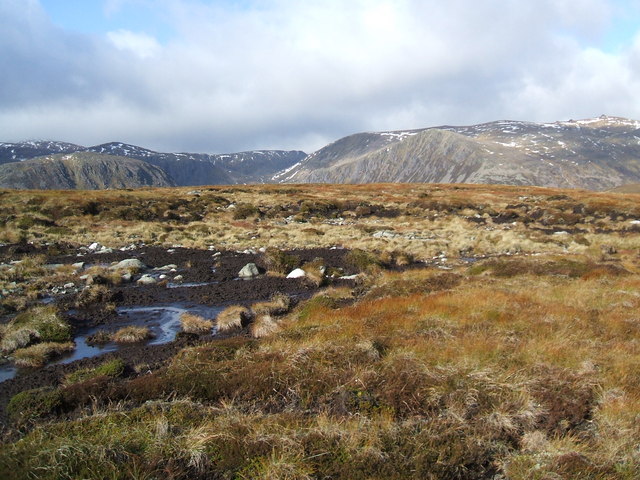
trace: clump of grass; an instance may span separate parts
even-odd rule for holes
[[[93,284],[83,289],[78,295],[75,302],[75,307],[82,309],[94,308],[98,305],[106,303],[110,298],[110,292],[107,286],[100,284]]]
[[[112,341],[112,333],[105,330],[99,330],[91,335],[87,337],[87,344],[92,345],[103,345],[108,343]]]
[[[61,404],[62,400],[62,396],[59,390],[49,387],[28,390],[21,392],[12,397],[7,406],[7,413],[12,420],[17,423],[22,423],[49,415],[55,411]]]
[[[187,333],[191,333],[202,334],[211,332],[213,325],[213,321],[209,320],[197,315],[189,313],[183,313],[180,318],[181,326],[183,331]]]
[[[249,324],[253,317],[252,312],[246,307],[238,305],[234,305],[228,307],[217,315],[216,322],[218,332],[227,333],[227,332],[238,331]]]
[[[251,309],[254,315],[272,315],[276,316],[286,314],[290,309],[292,305],[291,297],[286,294],[278,292],[273,295],[269,301],[257,302],[251,305]]]
[[[317,258],[312,261],[303,264],[301,268],[305,271],[305,279],[317,287],[322,286],[326,281],[325,272],[326,274],[326,264],[323,258]]]
[[[250,333],[253,338],[261,338],[269,336],[278,331],[280,327],[277,322],[273,319],[271,315],[267,314],[258,314],[255,319],[250,325]]]
[[[6,354],[11,352],[19,348],[23,348],[37,342],[66,342],[71,339],[71,328],[68,323],[60,317],[55,307],[51,306],[36,306],[19,314],[5,327],[0,345],[0,349]]]
[[[345,257],[346,262],[357,270],[357,271],[364,272],[374,271],[381,266],[381,261],[372,253],[359,249],[352,249]]]
[[[151,330],[147,327],[128,326],[120,329],[115,332],[111,337],[113,342],[120,343],[132,343],[141,342],[145,340],[149,339],[153,337]]]
[[[248,217],[258,216],[260,213],[260,211],[255,205],[247,203],[241,203],[236,205],[236,207],[233,211],[232,217],[236,220],[250,218]]]
[[[380,261],[384,264],[390,266],[395,266],[402,267],[410,265],[416,261],[414,255],[409,252],[402,251],[398,250],[384,251],[380,256]]]
[[[18,349],[13,352],[13,357],[16,365],[20,367],[42,367],[52,359],[75,349],[75,344],[71,342],[60,343],[54,342],[43,342],[27,347]]]
[[[81,382],[102,376],[113,378],[121,376],[124,372],[126,365],[122,359],[117,358],[106,362],[95,368],[89,368],[79,369],[66,376],[65,380],[65,384],[68,385]]]
[[[300,261],[299,257],[287,253],[276,248],[270,247],[265,252],[263,255],[263,260],[268,271],[271,272],[281,274],[287,274],[300,265]]]

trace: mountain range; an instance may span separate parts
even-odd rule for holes
[[[253,183],[266,183],[278,171],[287,168],[306,157],[305,152],[297,151],[263,150],[226,154],[180,153],[163,153],[119,142],[114,142],[88,147],[63,142],[47,141],[27,141],[16,143],[0,143],[0,187],[11,188],[57,189],[62,188],[133,188],[145,186],[190,186]],[[107,173],[108,166],[115,167],[126,159],[139,161],[127,164],[127,168]],[[94,175],[103,171],[104,181],[98,181]],[[59,175],[51,176],[51,171],[59,168]],[[139,170],[145,174],[133,174],[131,168]],[[91,163],[98,163],[100,167],[92,167]],[[84,173],[91,173],[87,179],[83,177]],[[126,171],[128,176],[121,177]],[[30,172],[25,178],[25,172]]]
[[[471,183],[525,185],[603,190],[630,183],[640,183],[640,122],[623,118],[604,116],[593,119],[539,124],[530,122],[500,121],[465,127],[446,126],[414,130],[355,134],[341,139],[313,153],[297,164],[273,177],[273,181],[285,183],[361,183],[384,182]]]
[[[308,155],[300,151],[264,150],[228,154],[162,153],[118,142],[87,147],[61,142],[38,142],[0,143],[0,188],[115,188],[143,186],[173,186],[254,183],[358,183],[391,182],[507,184],[606,190],[629,184],[640,184],[640,121],[603,115],[597,118],[549,123],[514,121],[499,121],[469,126],[444,126],[410,130],[359,133],[342,138]]]

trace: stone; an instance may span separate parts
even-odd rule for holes
[[[173,264],[169,264],[167,265],[163,265],[165,266],[155,268],[156,271],[174,271],[177,269],[177,265]]]
[[[126,283],[127,283],[131,282],[132,278],[132,274],[128,272],[121,276],[122,281]]]
[[[73,264],[72,263],[72,267],[76,269],[77,270],[83,270],[85,265],[85,263],[83,262],[78,262]]]
[[[89,250],[96,251],[101,249],[102,247],[101,243],[95,242],[91,244],[90,244],[88,248]]]
[[[64,284],[63,288],[67,289],[74,288],[74,283],[68,283]]]
[[[258,268],[256,264],[254,263],[248,263],[241,269],[238,275],[241,278],[253,278],[259,275],[260,273]]]
[[[137,280],[137,284],[144,285],[152,285],[157,283],[157,280],[150,275],[146,274]]]
[[[143,262],[136,258],[131,258],[129,259],[125,259],[110,267],[109,266],[110,270],[132,270],[139,271],[146,270],[147,266]]]
[[[184,278],[182,275],[178,275],[176,276],[175,276],[173,280],[176,282],[182,282]]]
[[[300,268],[296,268],[287,275],[286,279],[291,279],[302,278],[306,276],[306,272],[302,269]]]

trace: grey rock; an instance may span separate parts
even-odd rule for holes
[[[147,269],[147,266],[143,262],[136,258],[132,258],[128,259],[125,259],[110,267],[110,270],[129,270],[142,271]]]
[[[260,273],[258,268],[256,264],[254,263],[248,263],[241,269],[238,275],[241,278],[253,278],[259,275]]]
[[[126,283],[127,283],[131,282],[132,278],[132,274],[128,272],[121,276],[122,281]]]

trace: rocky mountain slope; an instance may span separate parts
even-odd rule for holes
[[[71,153],[85,149],[84,147],[66,142],[46,141],[27,141],[16,143],[4,143],[0,142],[0,164],[15,162],[46,155],[61,153]]]
[[[343,138],[313,153],[297,164],[276,174],[272,181],[287,183],[317,183],[424,182],[447,183],[481,183],[548,186],[602,190],[629,183],[640,182],[640,122],[617,117],[602,116],[594,119],[538,124],[529,122],[501,121],[466,127],[446,126],[416,130],[372,133],[362,133]]]
[[[159,187],[175,186],[175,182],[161,169],[148,163],[136,159],[105,155],[88,152],[75,152],[64,154],[58,154],[31,159],[20,162],[6,163],[0,166],[0,187],[5,188],[32,189],[95,189],[118,188]]]
[[[186,186],[247,183],[263,183],[269,180],[276,172],[289,167],[306,157],[306,153],[299,151],[282,151],[276,150],[254,151],[226,154],[172,153],[157,152],[133,145],[117,142],[87,147],[61,142],[46,141],[15,143],[0,143],[0,164],[19,162],[34,158],[62,153],[86,152],[121,158],[137,159],[162,169],[173,185]],[[34,184],[47,185],[47,177],[37,180],[33,179]],[[12,167],[12,171],[20,171],[20,167]],[[109,175],[118,175],[115,171]],[[17,183],[13,188],[19,188]],[[41,187],[45,188],[59,188],[57,187]]]

